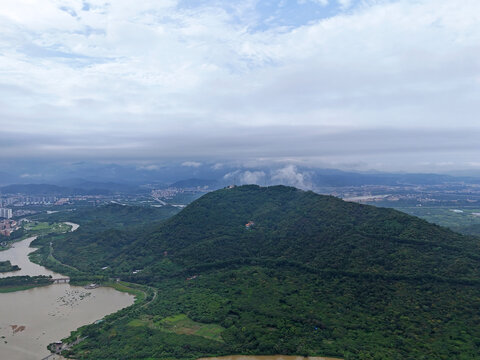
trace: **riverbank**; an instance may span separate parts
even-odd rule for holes
[[[44,286],[48,286],[51,284],[32,284],[30,285],[26,285],[8,286],[0,287],[0,293],[9,293],[13,292],[22,291]]]
[[[120,281],[118,282],[108,282],[101,285],[110,287],[118,291],[126,293],[135,296],[135,305],[146,300],[147,296],[147,288],[144,286],[132,283]]]
[[[6,246],[0,246],[0,252],[6,251],[10,249],[14,246],[15,243],[20,242],[32,236],[29,234],[27,234],[23,236],[22,237],[13,239],[7,238],[2,238],[2,242],[6,242]]]
[[[52,284],[51,277],[44,276],[40,275],[41,276],[17,276],[2,278],[0,278],[0,293],[3,293],[19,291],[29,289],[40,286],[46,286]]]
[[[57,223],[53,223],[33,221],[33,222],[25,224],[23,227],[25,233],[20,237],[16,238],[8,237],[2,237],[0,242],[5,242],[7,246],[0,246],[0,252],[6,251],[12,248],[16,242],[20,242],[34,236],[41,236],[51,234],[59,234],[68,232],[72,232],[78,229],[80,225],[73,223],[69,222]]]

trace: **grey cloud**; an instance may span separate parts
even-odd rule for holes
[[[104,131],[93,134],[59,134],[41,135],[9,130],[3,132],[0,144],[0,153],[11,158],[39,157],[55,159],[87,159],[110,160],[128,159],[133,161],[171,159],[193,164],[208,161],[230,161],[264,159],[271,161],[286,159],[308,165],[320,162],[324,164],[349,163],[367,164],[371,167],[390,170],[396,166],[414,170],[414,166],[421,167],[425,162],[438,163],[453,161],[459,164],[476,161],[476,155],[480,146],[480,131],[474,129],[462,130],[437,130],[433,131],[426,129],[410,130],[386,128],[365,130],[339,130],[326,132],[314,127],[295,127],[268,127],[253,129],[238,128],[202,129],[195,128],[183,131],[154,132],[154,134],[134,133],[127,134]],[[251,173],[242,175],[245,179],[254,178],[260,179],[262,174]],[[457,154],[463,154],[459,159]]]

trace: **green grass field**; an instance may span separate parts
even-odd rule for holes
[[[47,222],[38,222],[34,222],[28,223],[24,226],[26,231],[28,231],[30,237],[32,234],[37,235],[42,235],[50,233],[64,233],[70,230],[71,226],[63,223],[56,223],[50,224]]]
[[[193,321],[184,314],[180,314],[164,318],[152,317],[154,318],[146,317],[139,319],[135,319],[129,322],[128,326],[137,327],[146,326],[152,328],[172,333],[190,335],[194,335],[221,342],[223,341],[221,334],[225,329],[219,325],[215,324],[206,324]]]

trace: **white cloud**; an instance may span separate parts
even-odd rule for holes
[[[156,171],[160,169],[161,168],[157,165],[151,164],[152,165],[148,165],[138,166],[137,169],[142,170],[152,171]]]
[[[197,168],[201,166],[203,164],[200,162],[191,161],[187,161],[182,163],[182,166],[188,167],[192,167]]]
[[[242,175],[240,179],[242,179],[240,181],[245,184],[256,184],[261,185],[264,183],[266,174],[262,171],[245,171]]]
[[[274,183],[278,183],[280,184],[294,186],[303,189],[312,189],[312,184],[308,179],[310,174],[299,172],[294,165],[288,165],[283,168],[274,171],[271,177],[271,181]]]
[[[304,4],[308,1],[310,1],[314,3],[316,3],[322,6],[327,6],[329,4],[329,0],[298,0],[296,1],[300,4]]]
[[[21,178],[38,178],[42,177],[42,174],[33,174],[25,173],[20,175]]]
[[[241,172],[240,170],[235,170],[237,171],[230,172],[225,174],[223,177],[224,180],[228,180],[228,181],[232,180],[236,180],[236,179]]]
[[[238,185],[245,184],[252,184],[263,185],[267,182],[265,171],[248,171],[237,170],[232,172],[225,174],[223,178],[227,181],[231,181]]]
[[[338,0],[338,2],[342,9],[347,9],[351,7],[352,5],[352,0]]]

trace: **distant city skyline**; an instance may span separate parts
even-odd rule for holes
[[[0,6],[0,116],[2,161],[18,162],[38,161],[67,164],[79,161],[135,164],[146,167],[168,162],[185,163],[276,164],[367,171],[371,170],[446,173],[459,170],[480,171],[480,101],[480,63],[479,59],[480,27],[480,3],[476,0],[360,0],[196,1],[174,0],[133,2],[128,0],[105,1],[95,0],[4,0]]]

